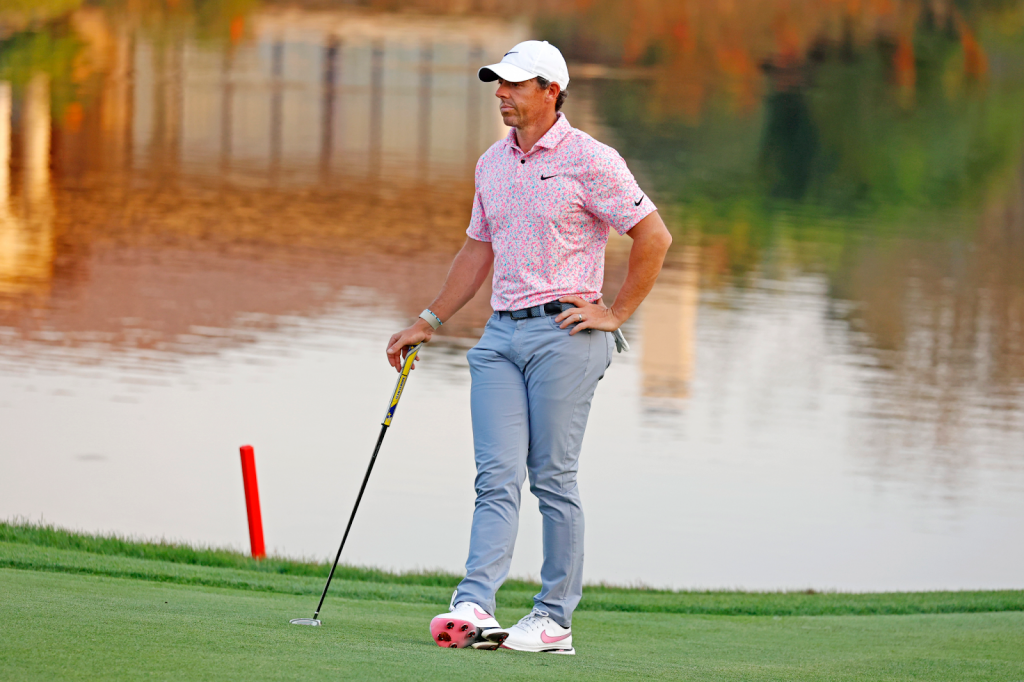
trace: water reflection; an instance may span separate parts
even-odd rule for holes
[[[1016,586],[1020,549],[1004,550],[1023,509],[1024,333],[1024,55],[1017,4],[811,3],[796,10],[784,2],[623,3],[612,0],[589,7],[553,2],[525,20],[500,3],[471,15],[444,3],[410,13],[211,2],[198,9],[159,2],[55,12],[45,26],[13,23],[0,27],[0,415],[0,516],[26,514],[72,525],[237,545],[246,537],[234,453],[242,441],[257,445],[269,545],[290,554],[323,556],[365,463],[363,426],[380,419],[374,395],[393,381],[379,355],[380,340],[421,309],[465,237],[476,157],[505,131],[475,67],[538,30],[575,59],[567,113],[571,122],[621,150],[663,211],[677,242],[655,290],[626,330],[635,351],[617,357],[595,404],[581,484],[588,503],[588,578],[690,586],[902,588]],[[460,566],[473,499],[464,349],[472,344],[490,313],[486,289],[443,329],[412,384],[388,456],[350,558],[393,567]],[[527,513],[514,572],[536,573],[540,523]],[[629,239],[611,239],[605,297],[611,299],[625,271]],[[443,490],[452,531],[440,539],[416,510],[436,501]],[[310,470],[339,485],[296,513],[288,500],[309,499]],[[442,424],[448,439],[425,454],[416,435]]]
[[[1019,265],[1024,257],[1024,173],[1019,173],[1008,185],[1004,194],[984,207],[970,240],[958,239],[935,243],[901,240],[889,244],[886,255],[852,257],[840,293],[861,304],[849,318],[860,332],[861,352],[872,359],[875,370],[866,385],[873,397],[871,415],[877,425],[870,433],[869,457],[883,469],[918,476],[926,469],[945,474],[953,488],[960,473],[984,461],[1015,468],[1022,466],[1021,451],[1015,444],[1024,425],[1024,372],[1022,282]]]
[[[644,341],[641,363],[643,374],[643,392],[645,396],[676,398],[685,398],[690,394],[689,385],[693,375],[695,359],[696,325],[698,312],[700,268],[699,249],[693,245],[688,245],[669,255],[662,274],[655,289],[644,303],[642,337]]]
[[[178,167],[187,174],[212,175],[229,184],[284,186],[337,185],[354,179],[439,185],[471,177],[476,158],[502,133],[500,117],[483,97],[473,68],[482,58],[482,45],[519,40],[521,27],[480,21],[403,20],[398,17],[383,21],[343,13],[267,12],[252,16],[250,41],[213,50],[187,34],[136,40],[132,135],[136,167]]]
[[[461,244],[476,157],[505,130],[474,74],[482,43],[519,41],[523,26],[486,20],[372,20],[357,14],[270,11],[250,17],[248,41],[214,46],[173,26],[155,33],[138,31],[94,8],[73,13],[71,22],[88,47],[90,71],[101,78],[87,109],[77,102],[66,109],[58,157],[61,168],[66,216],[56,277],[73,280],[78,305],[67,308],[54,301],[43,338],[74,344],[79,337],[150,347],[196,348],[195,339],[176,341],[193,327],[231,328],[238,314],[313,313],[345,287],[390,280],[391,293],[418,298],[422,281],[439,282],[450,256]],[[49,110],[36,112],[31,89],[23,106],[26,189],[43,187],[36,175],[49,169],[37,134],[50,129]],[[4,253],[25,253],[51,271],[54,252],[33,245]],[[217,279],[237,295],[205,297],[197,293]],[[426,252],[441,255],[416,265],[394,255]],[[466,324],[478,328],[486,316],[485,304],[477,304]],[[278,267],[248,263],[256,253],[272,255]],[[32,316],[9,320],[13,328],[35,328]],[[297,272],[318,273],[312,283],[296,281]],[[27,279],[27,256],[20,257],[21,280]],[[40,241],[40,229],[17,234]],[[124,287],[124,282],[150,282],[150,287]],[[183,266],[190,276],[169,274]]]
[[[27,85],[21,112],[23,121],[21,160],[23,169],[20,192],[13,194],[11,190],[10,165],[10,125],[12,110],[10,82],[0,83],[0,114],[4,122],[0,125],[0,162],[4,165],[0,177],[0,295],[44,294],[51,276],[54,248],[53,222],[54,211],[50,180],[51,125],[49,100],[50,94],[48,78],[43,74],[34,74]]]
[[[969,484],[965,470],[979,466],[1021,468],[1021,450],[1011,444],[1022,426],[1019,331],[1020,188],[1024,151],[1019,4],[990,8],[982,2],[959,8],[931,4],[817,5],[796,11],[783,3],[763,2],[742,13],[724,3],[709,3],[699,12],[660,3],[631,27],[623,44],[602,43],[629,64],[649,63],[642,79],[602,80],[597,89],[599,112],[608,127],[645,165],[679,231],[701,245],[701,300],[742,307],[747,297],[735,288],[778,290],[808,272],[822,275],[827,283],[828,316],[846,324],[838,346],[856,355],[855,392],[872,396],[857,447],[873,475],[929,482],[940,476],[944,488],[959,495]],[[756,81],[759,106],[751,107],[746,77],[752,64],[765,74]],[[593,16],[567,38],[582,47],[597,25]],[[625,4],[611,3],[606,12],[627,12]],[[676,76],[691,82],[673,88]]]

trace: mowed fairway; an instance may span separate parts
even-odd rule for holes
[[[309,616],[316,601],[307,596],[161,583],[144,580],[0,568],[0,678],[8,680],[57,679],[384,679],[589,680],[639,678],[689,680],[1024,680],[1024,612],[865,616],[715,616],[649,613],[579,612],[574,621],[576,657],[441,649],[428,640],[427,623],[439,610],[435,605],[332,598],[325,604],[322,628],[290,626],[289,618]],[[500,620],[510,623],[523,614],[521,608],[497,612]]]

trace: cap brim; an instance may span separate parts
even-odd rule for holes
[[[478,72],[478,76],[482,82],[492,82],[499,79],[515,83],[529,80],[538,76],[517,66],[506,63],[499,63],[480,68]]]

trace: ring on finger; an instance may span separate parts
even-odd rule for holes
[[[582,314],[580,314],[582,313],[578,314],[579,322],[585,321],[584,320],[584,318]]]

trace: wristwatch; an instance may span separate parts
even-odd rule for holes
[[[443,324],[440,318],[427,307],[423,312],[420,313],[419,318],[423,319],[428,322],[432,329],[436,330]]]

